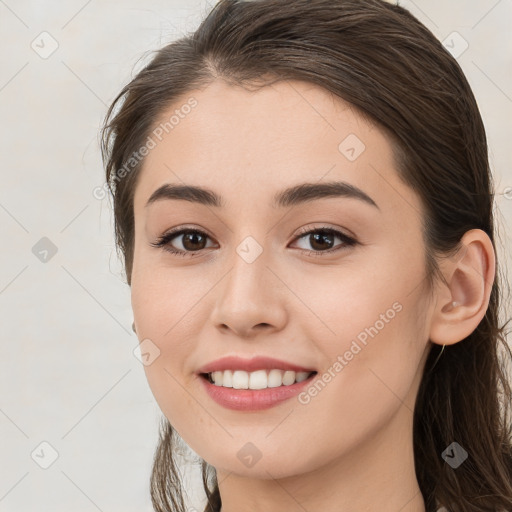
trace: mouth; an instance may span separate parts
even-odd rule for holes
[[[317,371],[298,371],[275,369],[259,369],[251,372],[240,370],[218,370],[207,373],[203,372],[199,373],[199,378],[207,395],[218,404],[225,408],[241,412],[256,412],[272,408],[295,397],[314,381]]]
[[[198,369],[196,373],[203,389],[213,401],[225,408],[240,411],[258,411],[274,407],[294,397],[311,384],[318,372],[312,367],[303,366],[298,363],[263,355],[254,356],[250,359],[236,355],[229,355],[208,363]]]
[[[261,390],[269,388],[276,388],[288,386],[302,382],[317,374],[317,371],[298,371],[275,369],[262,369],[250,372],[242,370],[232,370],[216,371],[205,373],[199,373],[200,377],[212,384],[219,387],[246,390]]]

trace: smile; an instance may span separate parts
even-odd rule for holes
[[[214,372],[215,377],[208,373],[201,373],[199,379],[209,397],[218,404],[225,408],[242,412],[264,410],[278,405],[294,397],[310,385],[318,372],[300,372],[276,370],[260,370],[249,373],[241,370]],[[214,379],[223,379],[222,384],[217,384]],[[262,386],[253,390],[249,385]],[[230,376],[232,386],[228,387]],[[223,378],[227,375],[226,384]]]
[[[201,375],[208,378],[209,382],[217,386],[221,386],[226,388],[259,390],[261,389],[274,388],[282,386],[287,386],[304,381],[315,372],[298,372],[287,370],[273,369],[267,370],[264,369],[250,372],[242,370],[234,370],[216,371]]]

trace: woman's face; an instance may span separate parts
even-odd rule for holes
[[[135,242],[131,292],[135,323],[145,361],[147,379],[160,408],[188,445],[217,469],[260,478],[294,476],[367,451],[388,432],[407,438],[412,429],[412,412],[427,352],[432,308],[426,287],[424,251],[421,228],[422,208],[418,196],[399,180],[388,141],[380,129],[369,124],[344,102],[315,86],[300,81],[280,82],[254,92],[217,81],[184,97],[158,119],[134,196]],[[249,361],[259,356],[282,361],[246,366],[236,361],[217,368],[231,368],[234,374],[220,373],[227,387],[209,383],[200,373],[207,365],[229,355]],[[206,188],[220,198],[218,206],[205,194],[163,195],[147,204],[152,194],[164,184]],[[297,384],[279,382],[287,364],[315,375]],[[152,246],[174,227],[190,230],[168,239],[166,247]],[[284,195],[282,191],[307,183],[312,189],[299,189]],[[261,390],[243,389],[248,377],[253,387],[272,386]],[[185,252],[176,256],[165,247]],[[161,128],[174,114],[173,123]]]

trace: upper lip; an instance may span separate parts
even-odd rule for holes
[[[254,357],[250,359],[243,358],[236,356],[227,356],[208,363],[197,370],[197,373],[210,373],[215,371],[234,370],[243,370],[249,372],[264,369],[276,369],[289,370],[297,372],[311,372],[316,370],[303,367],[299,365],[269,357],[261,356]]]

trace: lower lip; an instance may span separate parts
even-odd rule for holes
[[[308,386],[316,375],[315,373],[303,381],[295,383],[291,385],[284,385],[277,387],[258,390],[242,389],[229,388],[213,384],[208,380],[202,376],[199,377],[205,387],[206,391],[213,400],[223,407],[234,410],[243,411],[253,411],[267,409],[275,406],[299,394],[304,388]]]

